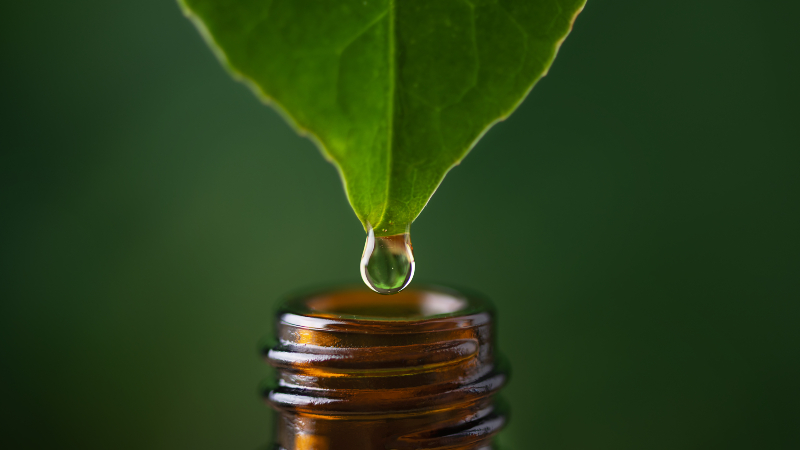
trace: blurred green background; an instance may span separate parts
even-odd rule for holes
[[[446,180],[412,229],[419,279],[467,286],[484,292],[499,305],[499,345],[510,358],[515,372],[505,392],[513,407],[512,423],[501,439],[511,449],[800,449],[800,244],[798,2],[696,1],[655,2],[590,0],[551,71],[510,119],[496,126]],[[364,233],[347,203],[337,175],[309,141],[296,136],[278,116],[227,75],[172,0],[5,2],[0,20],[2,60],[0,306],[0,447],[11,449],[254,449],[270,441],[270,413],[257,396],[257,385],[268,371],[256,352],[258,340],[272,331],[272,311],[281,295],[316,284],[357,281]]]

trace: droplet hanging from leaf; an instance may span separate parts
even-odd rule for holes
[[[399,235],[376,237],[372,228],[370,226],[361,260],[360,269],[362,278],[366,285],[379,294],[394,294],[399,292],[411,283],[415,270],[415,263],[409,230]]]

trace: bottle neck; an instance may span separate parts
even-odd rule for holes
[[[389,297],[362,290],[341,290],[298,297],[288,302],[278,314],[276,328],[278,344],[267,352],[267,360],[277,371],[277,385],[266,394],[267,401],[277,412],[276,442],[279,448],[289,450],[352,450],[437,448],[460,449],[490,449],[492,438],[505,423],[505,415],[495,407],[494,396],[506,381],[506,373],[497,367],[493,347],[493,318],[490,305],[477,297],[442,288],[406,290]]]

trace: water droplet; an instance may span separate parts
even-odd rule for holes
[[[362,278],[366,285],[379,294],[394,294],[399,292],[409,284],[414,274],[415,264],[409,232],[397,235],[381,237],[374,237],[374,230],[370,227],[361,261],[360,268]]]

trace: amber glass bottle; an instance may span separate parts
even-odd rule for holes
[[[265,392],[266,401],[276,410],[275,448],[283,450],[396,450],[426,449],[492,450],[492,438],[506,423],[506,413],[497,406],[495,395],[506,381],[508,372],[499,367],[493,346],[494,322],[490,304],[478,296],[440,287],[428,287],[407,290],[392,296],[383,296],[361,289],[340,289],[299,296],[287,302],[277,314],[277,345],[264,351],[268,362],[277,369],[277,383]]]

